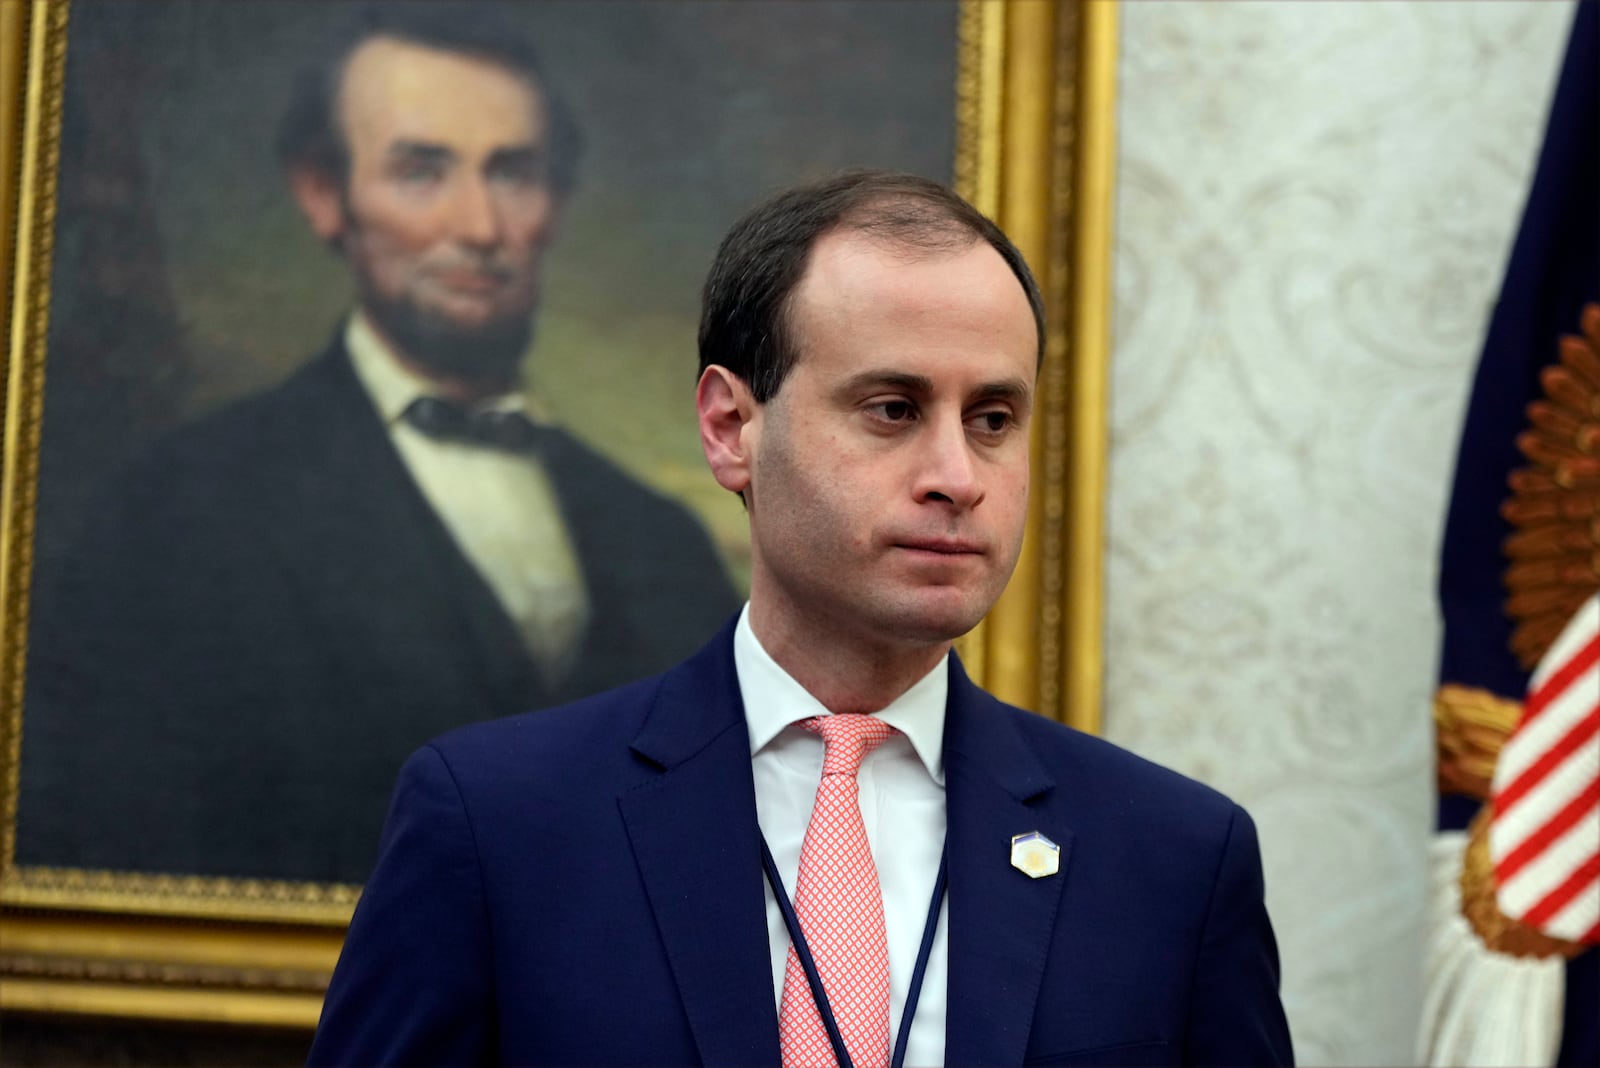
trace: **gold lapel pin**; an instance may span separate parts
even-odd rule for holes
[[[1032,878],[1037,879],[1056,874],[1059,870],[1060,858],[1060,847],[1037,830],[1013,836],[1011,840],[1011,866]]]

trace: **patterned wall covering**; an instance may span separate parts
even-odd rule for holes
[[[1302,1064],[1406,1063],[1411,1055],[1431,785],[1429,706],[1439,631],[1433,596],[1437,550],[1457,434],[1479,342],[1523,197],[1572,8],[1567,3],[1138,3],[1123,6],[1117,269],[1109,518],[1107,732],[1111,739],[1220,787],[1250,808],[1261,828],[1269,894],[1285,964],[1285,997]]]

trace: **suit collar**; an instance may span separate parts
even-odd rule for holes
[[[698,754],[717,738],[731,729],[744,730],[744,713],[732,649],[735,616],[695,655],[664,676],[650,711],[630,747],[640,756],[669,772]]]
[[[945,758],[947,765],[954,759],[967,761],[969,773],[977,774],[1019,802],[1028,802],[1055,786],[1055,778],[1023,737],[1003,704],[970,681],[958,657],[951,655],[949,662],[949,694],[944,737]]]

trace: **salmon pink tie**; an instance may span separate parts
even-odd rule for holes
[[[857,773],[864,757],[896,732],[887,724],[866,714],[839,714],[805,720],[798,725],[821,736],[826,747],[820,784],[802,847],[796,883],[795,911],[850,1058],[857,1068],[875,1068],[889,1064],[889,971],[882,894],[859,807]],[[793,944],[788,954],[780,1011],[781,1052],[784,1068],[818,1068],[836,1063],[834,1053]]]

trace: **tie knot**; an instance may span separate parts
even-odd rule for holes
[[[819,735],[826,744],[822,776],[843,774],[854,777],[864,757],[896,733],[896,729],[871,715],[855,713],[847,713],[810,718],[799,723],[802,728]]]
[[[520,411],[492,410],[469,411],[450,401],[435,397],[424,396],[416,399],[404,411],[403,418],[422,433],[438,440],[462,442],[517,452],[532,451],[541,445],[548,433]]]

